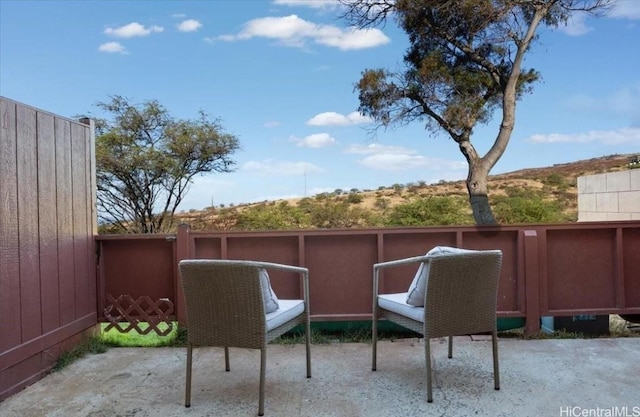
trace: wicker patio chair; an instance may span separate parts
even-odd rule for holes
[[[187,324],[187,356],[185,406],[189,408],[191,401],[191,377],[193,348],[199,346],[215,346],[224,348],[226,372],[230,370],[229,359],[229,347],[256,349],[261,351],[259,399],[259,408],[258,415],[264,415],[264,402],[266,359],[266,344],[300,324],[304,325],[306,344],[306,366],[307,378],[311,378],[310,347],[310,332],[308,282],[308,268],[266,262],[226,260],[182,260],[179,265],[186,306]],[[266,313],[264,294],[267,289],[261,278],[262,272],[271,270],[277,270],[297,273],[302,278],[303,300],[278,300],[279,307],[274,312]]]
[[[502,252],[498,250],[486,250],[482,251],[466,251],[462,253],[419,256],[374,264],[373,270],[372,370],[376,371],[377,339],[378,319],[385,319],[418,333],[424,336],[425,354],[427,377],[427,401],[432,403],[432,370],[430,346],[430,338],[448,337],[448,357],[452,358],[452,336],[477,334],[490,332],[492,337],[493,367],[495,389],[499,390],[499,376],[496,310],[498,284],[502,260]],[[407,304],[408,293],[390,294],[379,294],[379,274],[382,269],[418,263],[428,266],[426,286],[423,307],[418,307]]]

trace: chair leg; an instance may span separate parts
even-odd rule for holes
[[[193,348],[190,342],[187,347],[187,355],[186,374],[186,378],[185,401],[185,407],[190,407],[191,397],[191,390],[192,368],[192,350]]]
[[[225,371],[229,372],[230,370],[229,350],[229,349],[226,345],[224,348],[225,358]]]
[[[264,388],[265,383],[266,361],[266,345],[261,348],[260,378],[259,391],[259,409],[258,413],[259,417],[264,415],[264,396],[265,386]]]
[[[449,336],[448,339],[448,358],[452,358],[452,341],[453,337],[451,336]]]
[[[433,400],[432,395],[432,368],[431,361],[430,342],[430,338],[426,337],[424,338],[425,350],[425,355],[427,375],[427,400],[430,404]]]
[[[494,384],[495,390],[500,390],[499,365],[498,352],[497,335],[497,331],[493,329],[492,334],[492,343],[493,355],[494,377]]]
[[[372,318],[372,370],[376,372],[377,364],[377,314],[374,306],[374,310]]]
[[[307,319],[306,324],[305,336],[306,348],[306,362],[307,378],[311,378],[311,367],[310,348],[311,338],[310,327],[310,323],[309,319]]]

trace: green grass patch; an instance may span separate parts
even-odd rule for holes
[[[78,345],[73,349],[71,351],[63,352],[57,360],[51,370],[53,372],[59,371],[78,359],[89,353],[99,354],[107,351],[108,347],[106,344],[101,341],[99,337],[93,337]]]
[[[104,323],[100,323],[100,331],[99,338],[101,342],[109,346],[126,347],[149,347],[172,346],[176,346],[184,343],[184,332],[181,332],[177,322],[173,322],[173,329],[165,336],[160,336],[154,330],[146,334],[141,334],[134,330],[124,333],[121,332],[117,329],[113,328],[109,330],[105,330],[108,324]],[[146,330],[149,326],[146,322],[141,322],[137,324],[142,330]],[[164,323],[160,323],[157,327],[164,331],[168,330],[168,324]],[[120,327],[126,327],[128,323],[120,323]]]

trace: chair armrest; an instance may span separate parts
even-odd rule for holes
[[[215,262],[221,264],[240,264],[260,268],[281,270],[285,271],[298,273],[302,279],[303,285],[303,294],[306,307],[308,314],[309,304],[309,284],[308,279],[309,273],[308,268],[284,264],[269,262],[245,260],[228,260],[216,259]],[[188,260],[192,262],[198,260]]]
[[[416,263],[421,263],[428,262],[432,257],[432,255],[424,255],[413,257],[400,259],[396,260],[377,263],[373,265],[373,291],[374,305],[378,294],[379,282],[379,271],[383,269]]]
[[[244,263],[254,266],[267,269],[272,269],[299,273],[302,280],[303,286],[303,298],[305,302],[305,309],[308,316],[309,314],[309,273],[308,268],[284,264],[268,262],[256,261],[247,261]]]
[[[432,258],[432,255],[424,255],[420,256],[413,257],[400,259],[396,260],[377,263],[373,265],[374,270],[379,269],[387,268],[402,265],[414,263],[420,263],[425,262]]]
[[[308,273],[308,268],[284,264],[268,262],[259,261],[231,260],[216,260],[217,263],[222,263],[239,264],[239,263],[250,266],[269,269],[278,269],[293,272],[304,273],[304,272]]]

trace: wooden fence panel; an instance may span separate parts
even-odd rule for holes
[[[5,100],[0,100],[0,168],[1,172],[0,179],[0,333],[0,352],[5,351],[21,342],[21,326],[20,315],[14,313],[20,311],[20,288],[19,273],[18,228],[17,168],[16,157],[17,153],[16,104]]]
[[[622,258],[623,287],[620,290],[622,301],[621,307],[632,306],[640,306],[640,252],[640,229],[629,229],[622,232],[622,239],[623,249],[621,254]]]
[[[18,195],[19,252],[21,315],[22,343],[40,335],[42,315],[40,300],[40,284],[38,240],[38,199],[36,113],[34,109],[21,106],[17,106],[17,135],[18,139],[17,154],[17,167]]]
[[[70,324],[75,318],[75,298],[74,241],[72,199],[68,197],[72,195],[72,159],[71,136],[71,122],[63,119],[55,119],[56,137],[56,148],[55,152],[56,164],[56,189],[57,197],[56,206],[57,210],[58,254],[59,297],[60,301],[60,324]]]
[[[55,119],[52,115],[44,113],[37,113],[37,121],[38,141],[37,145],[38,187],[38,235],[40,262],[40,273],[49,279],[42,279],[40,296],[42,312],[42,332],[46,333],[60,327],[60,307],[58,269],[58,243],[57,228],[56,183],[55,136]]]
[[[93,238],[88,229],[89,220],[87,214],[87,206],[90,202],[90,195],[87,191],[87,173],[89,169],[86,162],[87,158],[85,127],[79,124],[73,123],[71,127],[72,167],[72,188],[73,238],[75,286],[75,313],[76,317],[87,313],[95,308],[89,289],[89,281],[84,279],[90,272],[89,263],[91,259],[88,257],[89,249],[89,240]]]
[[[615,245],[615,229],[579,229],[571,231],[562,231],[552,230],[547,232],[547,247],[549,298],[549,312],[574,309],[586,309],[611,308],[616,306],[613,281]],[[556,258],[562,262],[553,262]]]
[[[0,400],[42,377],[62,352],[76,345],[85,333],[92,330],[97,322],[95,256],[92,249],[96,224],[94,204],[95,192],[93,126],[72,121],[0,96]]]

